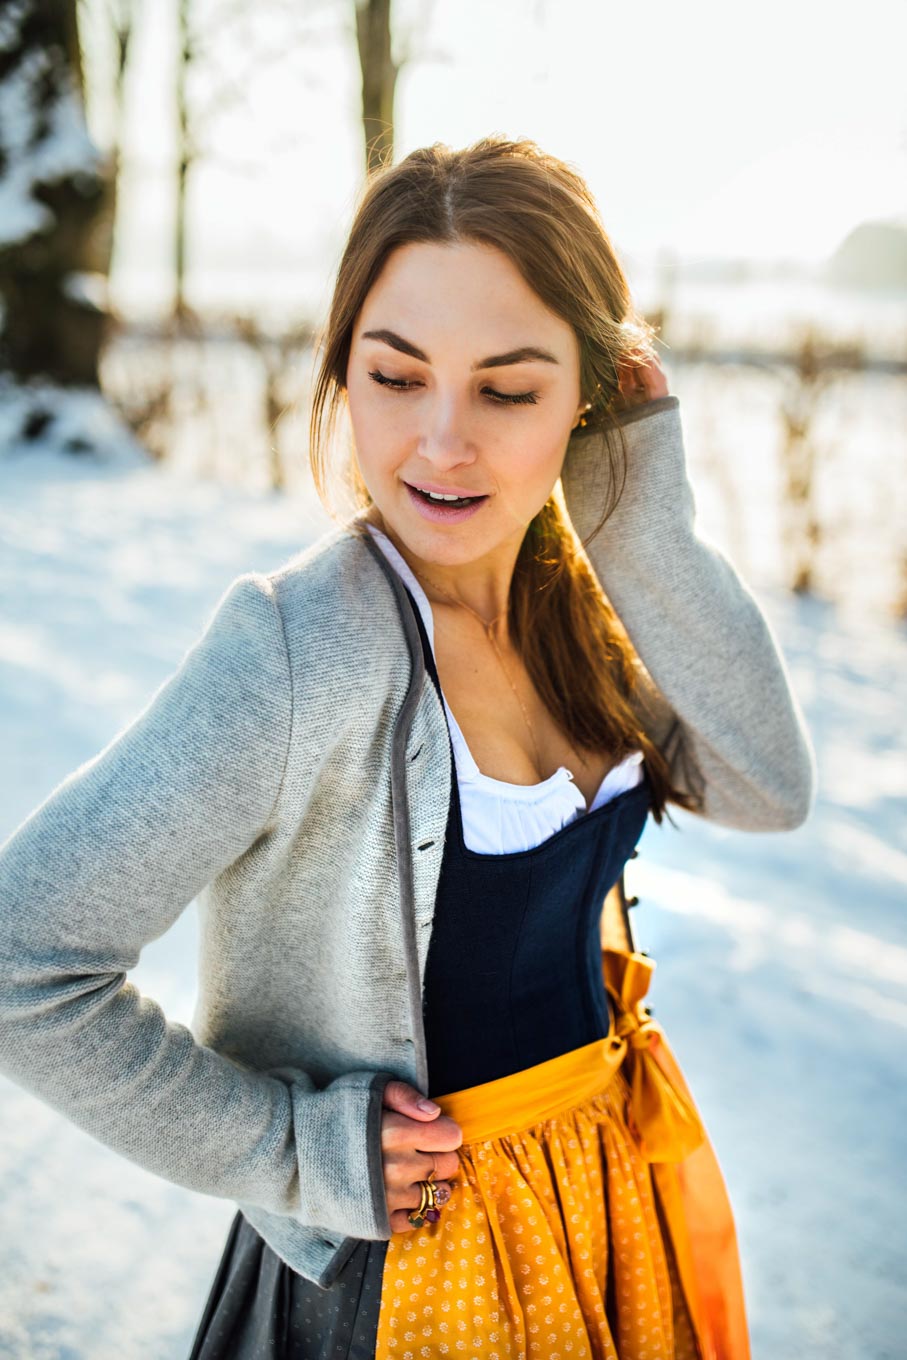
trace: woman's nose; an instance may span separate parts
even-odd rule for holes
[[[454,396],[438,396],[428,405],[421,440],[421,453],[437,466],[452,466],[473,461],[476,455],[476,448],[464,404]]]

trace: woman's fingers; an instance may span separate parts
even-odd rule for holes
[[[401,1191],[388,1190],[388,1204],[390,1223],[393,1232],[411,1232],[415,1225],[409,1221],[409,1215],[417,1208],[422,1197],[422,1188],[417,1180],[413,1181]],[[431,1181],[435,1189],[435,1205],[440,1210],[449,1204],[457,1187],[456,1182],[448,1177]],[[428,1180],[429,1167],[422,1179]],[[449,1153],[444,1153],[443,1160],[449,1160]],[[435,1154],[435,1159],[441,1160],[441,1155]]]
[[[460,1166],[460,1159],[456,1152],[439,1152],[432,1153],[424,1152],[418,1154],[421,1163],[413,1171],[413,1179],[428,1179],[433,1169],[436,1181],[443,1179],[449,1179],[458,1173]]]
[[[390,1224],[393,1232],[412,1232],[416,1230],[415,1225],[408,1220],[408,1210],[402,1209],[393,1211],[390,1215]]]
[[[457,1189],[456,1175],[460,1168],[460,1159],[456,1152],[427,1152],[409,1149],[408,1153],[389,1152],[385,1159],[385,1189],[392,1232],[411,1232],[415,1224],[409,1223],[409,1213],[418,1208],[422,1189],[418,1180],[427,1180],[434,1169],[435,1205],[439,1209],[446,1208]]]
[[[421,1186],[415,1182],[398,1194],[390,1192],[388,1196],[388,1204],[391,1227],[393,1231],[410,1231],[416,1226],[410,1222],[408,1217],[409,1213],[419,1208],[421,1196]],[[449,1203],[456,1187],[447,1180],[433,1181],[436,1198],[436,1207],[441,1210]]]
[[[668,385],[666,376],[656,354],[642,359],[627,362],[619,367],[619,388],[622,400],[626,406],[637,405],[649,400],[668,395]]]
[[[421,1187],[417,1181],[397,1193],[391,1192],[388,1197],[388,1206],[390,1210],[401,1209],[408,1211],[417,1209],[420,1203]],[[436,1191],[443,1186],[442,1199],[444,1203],[449,1203],[456,1187],[449,1181],[444,1180],[432,1182]]]
[[[386,1107],[382,1113],[381,1142],[386,1199],[392,1231],[409,1231],[415,1226],[408,1221],[407,1214],[419,1207],[421,1190],[418,1183],[420,1179],[428,1180],[433,1170],[436,1191],[443,1186],[438,1204],[449,1201],[453,1188],[449,1180],[459,1171],[460,1161],[456,1150],[462,1143],[462,1131],[456,1123],[436,1110],[434,1117],[423,1113],[421,1119],[417,1117],[419,1093],[405,1082],[389,1082],[385,1095]]]

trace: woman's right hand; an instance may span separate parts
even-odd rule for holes
[[[445,1185],[453,1191],[450,1179],[459,1169],[459,1159],[455,1151],[462,1143],[462,1133],[459,1125],[433,1105],[433,1110],[420,1110],[418,1102],[427,1098],[414,1087],[400,1080],[388,1081],[384,1091],[381,1136],[385,1190],[392,1232],[406,1232],[415,1229],[407,1215],[419,1207],[421,1193],[418,1181],[427,1179],[434,1166],[435,1173],[434,1186]]]

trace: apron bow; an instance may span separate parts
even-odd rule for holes
[[[649,956],[606,948],[602,952],[605,983],[614,1001],[616,1012],[614,1028],[616,1035],[627,1043],[624,1065],[630,1092],[626,1120],[648,1162],[679,1162],[686,1158],[705,1139],[705,1130],[696,1110],[674,1084],[656,1060],[652,1051],[660,1041],[661,1028],[643,1004],[655,965]]]

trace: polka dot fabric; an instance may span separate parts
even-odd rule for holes
[[[606,1038],[496,1080],[434,1099],[463,1129],[454,1194],[438,1222],[379,1241],[357,1241],[331,1286],[322,1288],[282,1261],[239,1213],[234,1221],[189,1360],[402,1360],[460,1356],[467,1360],[570,1360],[601,1356],[629,1360],[751,1360],[733,1213],[717,1158],[668,1039],[643,1002],[655,964],[648,956],[605,947],[602,972],[618,1013]]]
[[[293,1271],[263,1240],[239,1211],[235,1216],[188,1360],[369,1360],[373,1356],[385,1242],[360,1240],[332,1287],[324,1289]]]
[[[386,1246],[375,1360],[432,1360],[436,1357],[510,1360],[701,1360],[667,1234],[663,1234],[649,1168],[626,1121],[630,1089],[605,1040],[531,1068],[448,1097],[435,1097],[444,1111],[462,1125],[464,1136],[452,1197],[438,1221],[408,1233],[395,1233]],[[526,1113],[542,1116],[514,1129]]]

